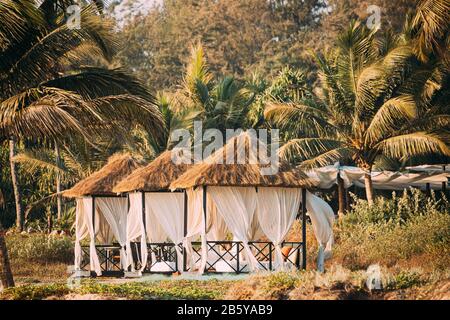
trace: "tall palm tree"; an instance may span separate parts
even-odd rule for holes
[[[125,122],[134,122],[145,128],[156,137],[165,130],[161,115],[154,103],[154,99],[143,86],[121,69],[111,69],[81,65],[99,60],[110,61],[117,49],[117,43],[111,31],[114,24],[97,13],[103,1],[95,1],[81,9],[81,29],[70,28],[67,22],[66,7],[76,2],[69,0],[47,0],[38,2],[26,0],[5,0],[0,3],[0,18],[3,22],[0,26],[0,142],[11,138],[32,140],[36,142],[42,139],[51,139],[60,141],[72,134],[82,136],[89,139],[91,135],[107,130],[112,133]]]
[[[355,21],[338,39],[337,50],[325,57],[316,56],[320,72],[321,92],[316,93],[315,99],[305,99],[300,103],[270,104],[265,111],[265,118],[286,131],[285,143],[280,150],[281,156],[301,163],[303,167],[313,167],[327,165],[338,161],[352,163],[366,171],[365,178],[366,195],[369,203],[373,204],[373,187],[370,173],[375,163],[387,157],[396,159],[431,153],[450,154],[449,115],[447,103],[441,103],[444,96],[448,97],[448,89],[441,84],[448,81],[448,71],[428,65],[420,64],[415,57],[412,48],[397,37],[389,34],[382,38],[376,37],[375,33]]]

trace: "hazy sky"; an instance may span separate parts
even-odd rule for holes
[[[128,17],[138,14],[145,13],[153,6],[161,2],[163,0],[122,0],[121,3],[115,6],[113,13],[117,20],[122,21]]]

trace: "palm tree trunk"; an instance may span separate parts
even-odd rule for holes
[[[62,198],[60,194],[61,190],[61,177],[59,173],[58,173],[56,177],[56,191],[58,195],[57,196],[57,221],[60,222],[62,213]],[[58,168],[60,168],[61,161],[59,147],[55,140],[55,145],[56,163]]]
[[[366,194],[367,200],[370,206],[372,206],[374,202],[374,195],[372,179],[371,177],[371,173],[369,172],[370,173],[366,173],[364,177],[365,187]]]
[[[340,176],[340,174],[339,173],[337,177],[338,187],[338,203],[339,207],[338,212],[339,217],[341,217],[344,215],[346,208],[346,199],[345,194],[346,190],[345,188],[344,181]]]
[[[53,209],[49,208],[47,210],[47,232],[50,234],[52,232],[53,228],[53,223],[52,210]]]
[[[14,282],[11,267],[7,250],[5,238],[5,234],[1,224],[0,225],[0,287],[4,289],[5,288],[13,287],[15,285]]]
[[[16,142],[15,138],[11,138],[9,142],[10,144],[10,160],[11,176],[13,188],[15,198],[16,212],[16,227],[20,233],[24,228],[24,214],[22,206],[22,197],[19,183],[18,172],[18,167],[13,159],[15,155]]]

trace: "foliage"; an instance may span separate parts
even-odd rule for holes
[[[119,285],[101,284],[93,282],[84,284],[78,291],[80,293],[90,293],[126,297],[133,299],[193,299],[195,300],[200,299],[207,300],[221,298],[228,283],[216,280],[204,281],[178,280],[167,280],[167,281],[136,283],[128,283]]]
[[[387,285],[387,289],[391,290],[395,290],[411,288],[411,287],[419,285],[423,283],[423,280],[421,279],[421,275],[416,272],[412,271],[401,271],[393,277],[392,278]]]
[[[450,208],[446,200],[428,199],[418,191],[411,191],[411,195],[395,196],[391,199],[378,198],[373,206],[369,206],[365,200],[359,200],[352,205],[352,209],[344,218],[339,220],[335,230],[336,246],[334,250],[334,261],[354,270],[368,267],[369,265],[377,263],[388,266],[403,265],[419,266],[428,269],[447,269],[450,262],[448,253],[450,242],[448,231],[450,227]]]
[[[11,300],[41,300],[46,298],[50,296],[62,296],[70,292],[69,288],[64,284],[50,284],[46,285],[39,285],[21,286],[7,289],[0,294],[0,299]]]
[[[88,280],[82,282],[80,287],[70,288],[66,285],[61,284],[43,285],[29,285],[6,290],[0,295],[0,299],[22,300],[37,299],[44,299],[50,297],[61,297],[68,294],[75,294],[79,295],[90,294],[95,294],[110,297],[144,300],[149,299],[201,300],[221,299],[232,282],[226,281],[211,280],[207,281],[181,280],[167,280],[155,282],[137,282],[121,284],[106,284]]]
[[[65,236],[38,234],[33,234],[25,235],[19,234],[17,235],[11,235],[6,237],[10,258],[13,263],[41,263],[45,264],[52,263],[65,263],[69,264],[73,262],[73,240],[70,238]]]

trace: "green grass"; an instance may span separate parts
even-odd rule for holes
[[[52,298],[60,298],[70,293],[81,295],[94,294],[107,297],[118,298],[123,298],[137,300],[156,300],[160,299],[171,300],[185,299],[194,300],[210,300],[223,298],[232,282],[228,281],[211,280],[207,281],[183,280],[168,280],[149,282],[133,282],[121,284],[112,284],[100,283],[94,280],[87,280],[81,282],[80,286],[71,288],[66,284],[26,285],[14,288],[7,289],[0,295],[0,299],[24,300]]]

